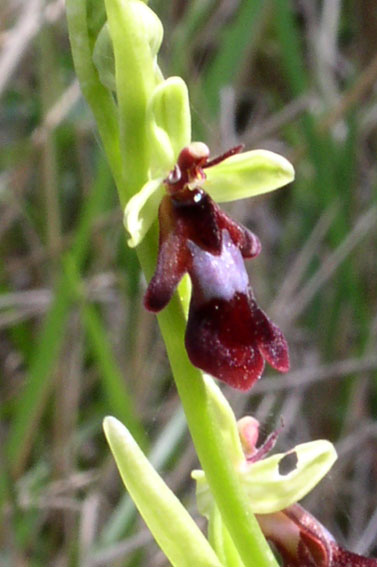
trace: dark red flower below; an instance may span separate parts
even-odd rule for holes
[[[261,249],[259,239],[250,231],[227,216],[200,186],[200,182],[205,176],[203,169],[219,161],[208,162],[208,155],[198,154],[188,147],[181,152],[177,165],[165,181],[167,192],[160,205],[159,212],[160,239],[156,271],[148,287],[144,301],[146,309],[157,312],[167,305],[184,273],[189,272],[193,287],[185,342],[189,358],[194,365],[236,388],[247,390],[261,376],[265,359],[276,369],[285,372],[289,367],[288,346],[282,333],[268,318],[257,305],[252,292],[244,264],[244,258],[252,258],[258,255]]]
[[[299,505],[295,504],[284,510],[272,514],[256,516],[264,534],[276,547],[283,560],[282,567],[377,567],[377,559],[363,557],[348,551],[340,547],[329,532],[315,518]]]

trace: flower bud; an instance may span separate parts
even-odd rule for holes
[[[115,64],[112,44],[110,36],[107,21],[103,26],[97,37],[93,52],[93,62],[98,72],[101,83],[110,90],[115,92],[116,88],[115,79]]]
[[[162,80],[162,75],[157,63],[157,54],[160,48],[163,37],[163,30],[162,23],[154,12],[143,2],[139,0],[129,0],[128,3],[130,10],[132,20],[132,25],[136,27],[145,39],[149,47],[151,59],[155,70],[155,75],[158,82]],[[93,52],[93,62],[97,69],[102,84],[112,91],[116,91],[114,52],[111,37],[109,31],[107,21],[102,27],[97,37]]]

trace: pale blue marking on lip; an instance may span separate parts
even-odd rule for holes
[[[203,250],[193,242],[189,240],[187,243],[192,255],[192,273],[190,274],[193,280],[194,288],[199,293],[201,301],[209,301],[216,298],[230,301],[236,292],[246,293],[248,288],[249,282],[248,275],[245,268],[243,258],[240,251],[230,238],[228,231],[225,228],[222,232],[222,249],[221,254],[217,256]]]

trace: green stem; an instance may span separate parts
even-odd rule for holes
[[[120,141],[118,118],[118,111],[111,93],[100,82],[97,71],[92,61],[92,55],[91,44],[88,29],[86,0],[66,0],[66,10],[71,48],[76,73],[80,82],[81,89],[93,112],[115,182],[121,192],[124,180],[122,160],[120,149]],[[121,198],[123,205],[126,200]]]
[[[132,2],[119,0],[105,0],[109,28],[114,50],[116,86],[119,114],[121,152],[126,174],[122,187],[118,186],[122,207],[128,199],[140,189],[147,179],[149,166],[149,146],[146,133],[146,115],[147,103],[156,85],[155,76],[150,48],[144,31],[137,22]]]

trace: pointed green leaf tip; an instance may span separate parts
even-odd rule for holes
[[[216,202],[224,202],[252,197],[278,189],[294,180],[294,169],[290,162],[281,155],[265,150],[252,150],[232,156],[215,166],[205,170],[207,178],[203,187]]]
[[[104,431],[123,481],[144,520],[161,548],[171,563],[175,567],[224,567],[201,531],[177,498],[154,469],[139,447],[126,427],[114,417],[105,417],[103,424]]]

